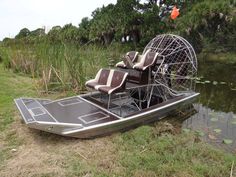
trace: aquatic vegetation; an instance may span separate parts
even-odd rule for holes
[[[198,130],[196,132],[197,135],[202,137],[203,136],[206,134],[202,131]]]
[[[187,128],[183,128],[182,131],[186,133],[189,133],[191,130]]]
[[[228,83],[221,81],[220,84],[224,85]]]
[[[210,120],[213,122],[217,122],[218,120],[218,118],[211,118]]]
[[[195,83],[200,84],[201,82],[202,81],[196,80],[195,79]]]
[[[219,134],[219,132],[220,134],[222,130],[220,129],[214,129],[214,132]]]
[[[217,137],[211,134],[208,135],[209,139],[214,140],[218,139],[217,138]]]
[[[234,121],[230,123],[234,124],[232,125],[236,125],[236,121]]]
[[[230,139],[223,139],[223,143],[227,145],[232,144],[234,142]]]

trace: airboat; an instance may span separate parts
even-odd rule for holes
[[[194,79],[197,72],[197,58],[194,50],[188,41],[179,36],[171,34],[162,34],[157,36],[149,42],[142,53],[135,51],[131,51],[126,53],[121,62],[117,63],[115,67],[107,69],[103,68],[99,70],[94,79],[88,80],[85,84],[88,89],[88,93],[72,97],[56,100],[25,98],[19,98],[14,100],[17,107],[20,112],[24,122],[28,127],[60,135],[81,138],[89,138],[111,133],[115,131],[126,130],[131,127],[134,127],[145,123],[149,123],[165,117],[175,110],[185,106],[191,104],[199,94],[195,92],[195,84]]]

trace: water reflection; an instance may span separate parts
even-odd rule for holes
[[[197,84],[196,90],[201,93],[199,102],[206,106],[215,110],[221,111],[228,112],[232,111],[236,113],[236,90],[234,90],[236,87],[236,64],[227,64],[216,62],[208,61],[204,61],[206,62],[200,62],[199,65],[199,69],[198,74],[201,78],[202,77],[198,83]],[[205,81],[210,81],[210,83],[209,83]]]
[[[232,112],[236,113],[236,92],[235,90],[231,90],[230,86],[226,85],[222,85],[218,84],[219,85],[214,85],[211,83],[208,83],[204,84],[197,84],[197,86],[196,88],[197,92],[200,92],[199,101],[199,103],[203,104],[205,106],[218,111],[229,112],[233,111]]]
[[[207,107],[206,107],[201,104],[194,104],[194,107],[197,112],[196,114],[190,117],[184,121],[182,127],[190,129],[199,133],[203,140],[204,140],[216,146],[218,146],[227,150],[231,151],[235,151],[236,145],[236,115],[231,112],[225,113],[227,112],[216,111]],[[226,144],[223,142],[226,140],[232,140],[232,143]]]
[[[202,139],[214,145],[232,152],[236,152],[236,88],[236,65],[230,64],[225,64],[217,62],[206,61],[204,62],[200,62],[198,76],[199,74],[199,79],[197,82],[196,88],[197,92],[200,92],[200,95],[196,104],[194,104],[194,108],[196,109],[197,113],[187,119],[181,124],[184,129],[191,129],[199,133]]]

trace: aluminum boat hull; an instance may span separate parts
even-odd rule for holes
[[[106,109],[94,103],[84,99],[83,95],[54,101],[28,98],[23,98],[15,99],[16,106],[20,112],[23,119],[26,125],[31,128],[40,130],[60,135],[65,136],[80,138],[90,138],[105,135],[110,133],[124,130],[144,124],[156,121],[168,115],[173,111],[191,103],[195,100],[199,93],[191,93],[177,99],[171,100],[165,103],[165,102],[158,105],[152,106],[137,113],[126,117],[120,117],[112,113]],[[85,107],[89,107],[84,116],[80,114],[85,111]],[[60,105],[60,109],[58,108]]]

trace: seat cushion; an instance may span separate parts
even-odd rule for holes
[[[102,86],[97,89],[100,91],[108,94],[110,90],[115,89],[109,86]]]
[[[99,87],[105,86],[107,85],[102,84],[102,85],[94,81],[90,81],[92,82],[88,81],[86,84],[86,86],[93,89],[98,90]]]
[[[126,68],[126,66],[122,60],[120,63],[119,61],[116,65],[116,67]]]
[[[94,89],[97,84],[98,86],[98,83],[94,81],[88,81],[87,83],[86,81],[86,86],[90,88],[93,88]]]

